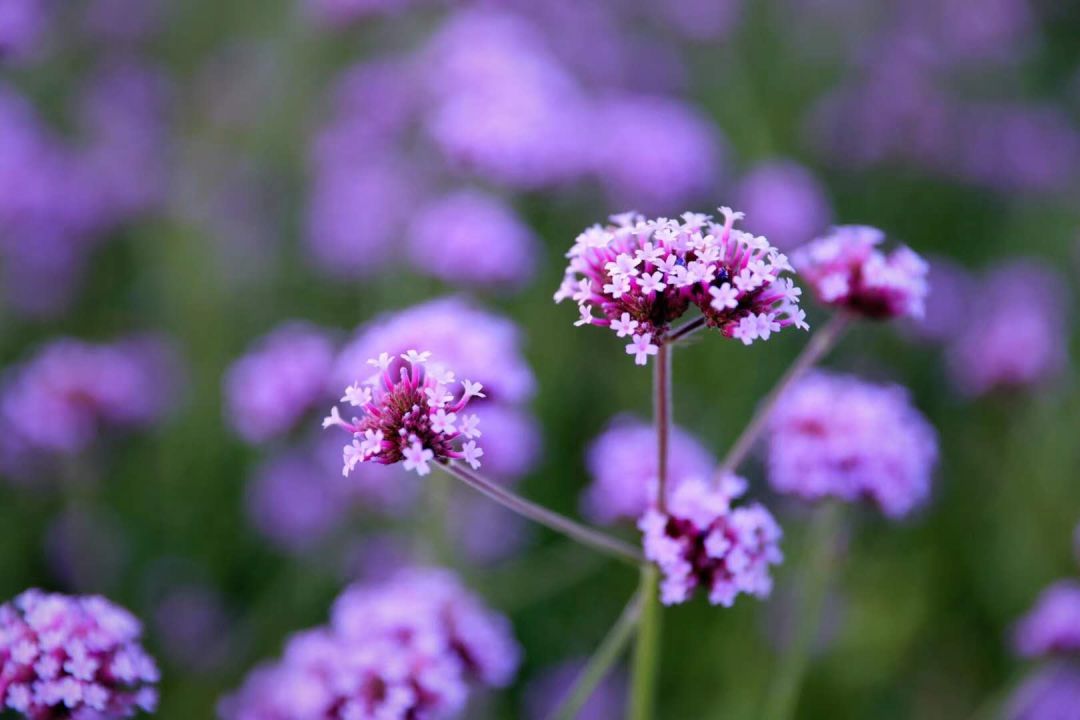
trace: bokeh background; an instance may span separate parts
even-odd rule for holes
[[[843,565],[798,716],[810,718],[990,718],[1031,666],[1010,651],[1010,628],[1048,582],[1079,573],[1072,535],[1080,516],[1080,396],[1071,355],[1080,251],[1080,3],[1027,0],[669,0],[442,2],[438,0],[0,0],[0,470],[0,598],[31,587],[106,594],[145,620],[148,647],[163,663],[161,719],[212,718],[216,701],[296,631],[325,622],[331,601],[347,584],[413,561],[448,564],[512,620],[526,657],[513,688],[476,699],[469,718],[525,718],[555,669],[590,653],[636,584],[635,573],[485,506],[439,476],[417,483],[394,473],[344,484],[317,431],[341,384],[343,350],[412,333],[491,354],[489,385],[523,373],[499,399],[503,476],[523,493],[567,513],[588,512],[588,447],[619,413],[648,418],[650,373],[634,365],[609,333],[573,327],[574,308],[552,304],[570,243],[583,228],[627,208],[662,216],[731,205],[748,213],[744,225],[789,250],[837,222],[875,224],[932,260],[932,289],[925,323],[854,328],[827,364],[907,386],[940,434],[942,456],[930,505],[899,524],[869,512],[852,514]],[[719,610],[700,601],[665,612],[661,718],[754,718],[788,624],[806,512],[768,495],[757,458],[747,467],[753,494],[773,506],[787,532],[774,600]],[[807,337],[786,333],[748,348],[708,334],[676,357],[676,422],[719,456]],[[292,322],[278,355],[264,356],[268,334]]]

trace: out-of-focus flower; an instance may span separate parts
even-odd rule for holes
[[[664,512],[656,508],[649,509],[638,522],[643,533],[645,557],[658,565],[662,573],[661,600],[666,606],[686,602],[700,585],[707,594],[710,604],[730,607],[741,592],[761,598],[768,596],[773,586],[769,567],[783,560],[778,544],[783,533],[769,511],[758,503],[732,509],[731,501],[745,492],[745,480],[729,475],[721,487],[712,488],[700,478],[686,480],[673,491]]]
[[[972,305],[977,284],[972,274],[956,262],[942,257],[930,257],[928,261],[929,267],[927,278],[928,291],[926,297],[924,314],[918,318],[911,318],[903,328],[916,338],[927,342],[944,343],[955,339],[972,320]]]
[[[44,36],[49,27],[51,11],[47,0],[8,0],[0,6],[0,64],[6,64],[10,61],[24,61],[33,57],[39,50]]]
[[[644,3],[648,10],[654,13],[683,36],[695,40],[716,40],[728,36],[738,24],[742,11],[742,0],[671,0],[663,3]]]
[[[532,277],[538,252],[537,241],[531,229],[523,223],[510,206],[494,196],[473,190],[462,190],[437,199],[418,211],[408,229],[409,256],[413,266],[419,271],[456,285],[474,286],[519,287]]]
[[[970,303],[972,309],[947,349],[950,373],[955,385],[968,395],[978,395],[997,389],[1021,389],[1038,385],[1056,376],[1066,364],[1068,331],[1064,307],[1066,294],[1063,281],[1055,272],[1036,263],[1020,260],[1003,264],[991,272],[973,291]]]
[[[152,658],[144,651],[139,642],[142,631],[139,621],[127,611],[98,596],[74,597],[28,590],[0,609],[0,705],[32,719],[58,717],[116,719],[133,717],[141,710],[151,712],[156,709],[159,672]]]
[[[1035,605],[1018,623],[1013,634],[1014,647],[1019,654],[1026,657],[1039,657],[1059,655],[1080,655],[1080,581],[1064,580],[1052,585],[1043,592]]]
[[[447,514],[448,534],[463,557],[470,562],[479,565],[488,565],[505,560],[521,552],[532,537],[533,526],[516,513],[506,512],[505,508],[480,495],[471,493],[458,493],[452,497]]]
[[[479,308],[460,298],[442,298],[380,317],[359,329],[356,338],[341,351],[332,374],[333,384],[342,387],[366,379],[372,372],[366,361],[384,351],[393,355],[403,353],[411,348],[424,347],[432,351],[428,369],[440,372],[452,369],[463,377],[470,377],[484,384],[488,402],[516,404],[529,399],[535,390],[535,378],[521,351],[521,331],[512,321]]]
[[[334,359],[334,347],[326,332],[312,325],[296,321],[285,323],[256,342],[253,349],[233,364],[226,373],[224,385],[227,418],[235,432],[250,443],[259,443],[288,432],[303,415],[325,398],[327,385],[326,380]]]
[[[824,189],[819,181],[807,168],[792,161],[774,160],[757,165],[741,180],[736,195],[739,206],[744,208],[754,229],[770,239],[779,248],[788,251],[811,240],[829,224],[831,216],[830,205]]]
[[[549,718],[574,685],[585,664],[584,659],[565,663],[545,670],[527,685],[524,695],[524,716],[529,720],[543,720]],[[618,671],[607,674],[593,692],[577,716],[578,720],[618,720],[624,717],[628,683],[624,673]]]
[[[576,324],[608,327],[619,336],[632,339],[626,350],[643,366],[650,355],[655,355],[671,324],[695,304],[702,311],[707,327],[718,328],[723,336],[737,338],[747,345],[765,339],[791,325],[806,329],[804,314],[798,305],[801,290],[782,274],[792,269],[786,257],[764,239],[732,228],[743,215],[723,207],[724,225],[714,224],[711,216],[684,212],[682,223],[664,218],[649,220],[632,212],[613,217],[611,227],[593,226],[578,236],[569,252],[570,263],[554,301],[573,299],[579,305],[580,317]]]
[[[145,41],[157,33],[163,26],[166,13],[165,5],[162,0],[92,0],[85,9],[84,26],[86,31],[99,40],[111,43],[129,43]]]
[[[634,207],[648,211],[668,212],[701,199],[715,189],[722,161],[722,140],[716,127],[696,111],[692,105],[676,99],[653,96],[617,95],[600,102],[594,109],[591,132],[596,136],[591,148],[594,159],[593,171],[616,206]]]
[[[431,472],[429,463],[461,458],[475,469],[479,467],[484,452],[473,439],[481,436],[478,416],[462,414],[473,397],[484,397],[483,385],[465,378],[461,383],[461,395],[455,398],[456,374],[443,368],[425,368],[431,352],[410,350],[395,358],[384,352],[369,362],[378,372],[366,381],[347,386],[341,399],[363,415],[349,422],[342,418],[336,405],[323,423],[323,428],[340,427],[352,435],[352,443],[343,450],[344,474],[348,475],[359,463],[368,462],[389,465],[398,463],[422,476]]]
[[[1063,661],[1050,664],[1038,670],[1024,681],[1012,694],[1004,711],[1004,717],[1008,720],[1080,720],[1080,669],[1075,662]]]
[[[804,377],[782,395],[769,417],[768,450],[768,473],[770,485],[777,491],[811,501],[833,498],[845,501],[870,500],[889,518],[901,517],[926,501],[930,491],[931,474],[938,455],[936,433],[922,415],[912,406],[908,393],[902,387],[871,384],[850,376],[816,372]]]
[[[602,434],[593,440],[588,449],[586,462],[592,482],[583,499],[583,512],[595,522],[610,523],[618,520],[639,518],[649,506],[649,493],[657,481],[657,469],[655,431],[649,424],[633,418],[617,417]],[[677,487],[684,479],[707,476],[716,463],[710,452],[693,436],[681,428],[674,428],[671,433],[668,473],[668,488]]]
[[[899,246],[887,255],[877,247],[884,242],[885,236],[880,230],[866,226],[839,226],[828,234],[795,251],[792,256],[792,261],[799,274],[809,282],[820,302],[829,306],[839,307],[868,318],[885,319],[900,317],[918,317],[923,314],[927,285],[928,264],[917,254],[905,246]]]

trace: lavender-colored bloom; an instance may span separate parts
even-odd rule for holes
[[[700,585],[707,594],[710,604],[731,607],[738,595],[744,593],[760,598],[767,597],[773,588],[769,567],[781,562],[783,557],[778,544],[783,533],[766,507],[756,503],[734,509],[730,502],[745,493],[746,482],[741,478],[729,474],[720,487],[712,487],[700,478],[687,479],[671,493],[666,509],[650,508],[641,518],[638,525],[643,534],[645,557],[658,565],[662,574],[661,599],[666,606],[686,602]]]
[[[898,317],[918,317],[923,314],[927,285],[928,264],[917,254],[905,246],[899,246],[887,255],[877,248],[886,238],[880,230],[866,226],[841,226],[793,253],[792,262],[800,275],[808,281],[820,302],[829,306],[842,308],[862,316],[874,319],[886,319]]]
[[[453,284],[468,286],[493,286],[516,287],[523,285],[532,276],[538,252],[536,237],[508,204],[493,196],[474,190],[462,190],[437,199],[419,210],[409,227],[407,235],[410,261],[417,270]]]
[[[782,395],[769,417],[768,468],[769,481],[774,490],[810,501],[835,498],[845,501],[870,500],[889,518],[901,517],[926,501],[930,491],[931,472],[938,458],[936,432],[911,403],[907,392],[902,387],[871,384],[851,376],[816,372],[804,377]]]
[[[1008,720],[1080,720],[1080,669],[1075,662],[1062,661],[1050,664],[1038,670],[1024,681],[1011,695],[1003,715]]]
[[[142,630],[139,621],[127,611],[98,596],[73,597],[30,590],[0,607],[0,708],[7,708],[30,718],[70,717],[109,720],[134,717],[140,710],[151,712],[156,709],[159,672],[152,658],[146,654],[139,642]]]
[[[367,163],[374,151],[397,140],[405,131],[418,122],[425,100],[419,75],[420,69],[415,57],[409,55],[387,57],[355,64],[344,71],[335,82],[331,93],[329,115],[325,124],[320,128],[313,147],[313,159],[318,167],[335,167],[354,162]]]
[[[633,418],[617,417],[600,436],[594,439],[588,448],[586,462],[592,482],[582,501],[584,514],[594,521],[607,524],[619,520],[639,518],[649,506],[650,491],[657,481],[657,469],[655,431],[649,424]],[[673,488],[688,478],[707,476],[715,465],[715,458],[696,438],[681,428],[675,428],[671,431],[668,474],[668,487]]]
[[[642,366],[657,352],[671,324],[695,304],[704,316],[706,326],[718,329],[723,336],[737,338],[746,345],[768,338],[788,325],[807,329],[804,312],[798,306],[801,290],[782,274],[792,270],[788,260],[765,240],[732,227],[743,215],[722,206],[723,225],[715,224],[709,215],[683,213],[683,223],[665,218],[650,220],[631,212],[613,217],[610,227],[593,226],[578,236],[567,255],[571,259],[561,285],[554,297],[557,303],[569,298],[578,303],[580,318],[575,324],[608,327],[619,337],[632,338],[625,350]],[[594,308],[601,312],[599,317],[592,315]]]
[[[928,259],[929,268],[927,276],[928,289],[923,317],[909,320],[903,327],[920,340],[942,343],[952,340],[962,333],[973,319],[972,304],[977,287],[976,279],[965,268],[953,261],[942,257],[933,257]]]
[[[310,324],[292,321],[284,324],[257,341],[253,349],[233,364],[225,374],[224,389],[227,417],[236,434],[251,443],[259,443],[288,432],[302,416],[325,398],[326,379],[333,363],[334,347],[326,332]]]
[[[524,717],[530,720],[543,720],[550,717],[558,704],[572,688],[585,664],[584,659],[561,664],[544,671],[526,687],[524,695]],[[617,671],[607,675],[595,690],[576,717],[580,720],[619,720],[625,716],[625,711],[628,683],[624,673]]]
[[[722,139],[717,128],[690,105],[679,100],[655,96],[619,95],[600,102],[594,110],[591,133],[594,137],[592,152],[594,160],[593,172],[606,189],[614,205],[668,213],[702,198],[715,189],[722,155]]]
[[[997,389],[1020,389],[1044,383],[1059,374],[1067,362],[1067,325],[1064,308],[1065,302],[1064,282],[1057,273],[1034,262],[1020,260],[1006,263],[992,271],[973,292],[970,305],[972,309],[948,349],[949,370],[955,385],[967,395],[978,395]]]
[[[517,404],[529,399],[535,390],[535,378],[521,351],[522,338],[519,328],[510,320],[480,309],[463,299],[450,297],[427,302],[408,309],[385,315],[360,328],[356,337],[340,353],[331,377],[335,389],[369,378],[373,371],[366,361],[384,351],[392,355],[403,353],[412,348],[427,347],[432,353],[431,368],[438,371],[453,369],[462,377],[468,377],[483,383],[490,402]]]
[[[1063,580],[1052,585],[1043,592],[1035,605],[1018,623],[1013,634],[1014,647],[1019,654],[1025,657],[1039,657],[1059,655],[1080,655],[1080,582],[1072,580]]]
[[[516,481],[534,468],[540,456],[541,440],[541,430],[535,418],[524,409],[501,403],[477,402],[474,412],[483,430],[485,472],[489,477],[508,482]]]
[[[645,3],[648,8],[683,36],[695,40],[716,40],[728,36],[738,24],[742,11],[742,0],[672,0],[662,3]]]
[[[6,0],[0,7],[0,63],[5,64],[10,60],[23,61],[31,58],[39,51],[42,39],[49,27],[51,11],[47,0]]]
[[[811,240],[828,225],[831,215],[830,205],[824,189],[819,181],[807,168],[792,161],[774,160],[756,166],[742,179],[736,192],[738,205],[744,209],[753,229],[767,237],[780,249],[787,251]]]

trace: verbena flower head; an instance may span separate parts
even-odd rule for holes
[[[730,502],[745,492],[745,480],[729,475],[721,487],[714,488],[700,478],[684,481],[672,494],[665,513],[652,507],[640,519],[639,526],[644,536],[645,556],[658,565],[662,573],[661,598],[666,606],[688,601],[699,586],[705,591],[711,604],[730,607],[741,592],[761,598],[771,593],[772,583],[769,567],[783,560],[778,544],[783,533],[769,511],[759,504],[733,508]]]
[[[828,235],[813,241],[793,253],[792,261],[799,274],[809,282],[818,300],[825,305],[842,308],[868,318],[887,319],[898,317],[919,317],[923,314],[925,297],[928,289],[926,278],[929,266],[918,254],[903,245],[886,254],[879,249],[885,238],[883,232],[870,226],[838,226]]]
[[[835,498],[845,501],[869,500],[890,518],[902,517],[924,502],[929,495],[931,475],[938,456],[936,433],[922,415],[912,406],[907,392],[901,387],[871,384],[850,376],[816,372],[804,377],[781,396],[769,418],[768,479],[774,490],[812,501]]]
[[[30,590],[0,607],[0,709],[12,710],[34,720],[61,718],[108,720],[133,717],[140,711],[152,712],[156,709],[159,672],[154,662],[139,644],[141,625],[129,612],[98,596],[75,597]]]
[[[720,208],[725,223],[718,225],[707,215],[685,213],[680,221],[664,218],[649,220],[632,212],[614,217],[612,226],[594,226],[578,236],[567,256],[570,260],[563,282],[555,296],[556,303],[570,298],[578,304],[580,317],[576,324],[609,327],[618,337],[630,339],[626,349],[640,366],[657,353],[672,323],[695,305],[701,310],[707,325],[746,344],[765,339],[791,324],[806,330],[805,315],[798,305],[801,290],[784,273],[792,270],[787,258],[764,239],[733,228],[742,215],[727,208]]]
[[[1053,584],[1042,593],[1034,607],[1019,622],[1015,628],[1013,638],[1016,651],[1026,657],[1065,655],[1080,657],[1080,581],[1064,580]]]
[[[583,512],[595,522],[608,523],[623,519],[638,519],[649,506],[650,489],[655,487],[657,480],[657,467],[655,431],[649,424],[632,418],[620,417],[615,419],[607,429],[589,445],[586,462],[592,482],[583,499]],[[673,488],[687,478],[707,476],[716,463],[715,459],[697,439],[681,428],[673,428],[670,437],[670,449],[668,463],[668,487]]]
[[[475,443],[481,434],[478,416],[464,413],[472,398],[484,398],[483,385],[466,379],[458,384],[454,372],[443,369],[428,371],[425,367],[432,353],[409,350],[396,358],[384,353],[368,362],[378,371],[369,380],[347,386],[341,399],[362,415],[349,421],[343,419],[336,405],[323,423],[323,428],[340,427],[353,435],[352,444],[345,447],[343,474],[348,475],[359,462],[371,462],[386,465],[398,463],[422,476],[430,473],[430,463],[462,458],[474,469],[480,467],[483,450]]]

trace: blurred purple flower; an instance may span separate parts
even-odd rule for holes
[[[1035,605],[1015,626],[1013,634],[1013,644],[1017,653],[1025,657],[1042,657],[1060,655],[1080,656],[1080,582],[1072,580],[1062,580],[1052,585],[1041,594]]]
[[[258,340],[250,351],[232,364],[225,375],[223,391],[227,418],[234,431],[247,442],[260,443],[289,432],[304,415],[327,398],[327,377],[333,364],[334,346],[327,333],[317,326],[291,320]]]
[[[635,418],[619,416],[612,421],[602,434],[591,442],[587,451],[586,465],[592,482],[582,498],[583,513],[593,521],[607,524],[620,520],[637,520],[649,506],[649,490],[655,487],[657,469],[655,431],[652,426]],[[669,454],[668,487],[674,489],[684,480],[694,477],[708,477],[716,463],[715,458],[695,437],[680,428],[674,428],[670,437],[671,448]]]
[[[573,686],[585,664],[585,660],[575,660],[546,669],[527,685],[524,692],[524,717],[528,720],[544,720],[550,716]],[[607,675],[595,690],[576,717],[580,720],[619,720],[624,717],[628,685],[627,679],[624,673],[617,671]]]
[[[31,59],[39,52],[45,33],[49,29],[51,11],[49,0],[5,0],[0,6],[0,65],[13,61],[19,62]]]
[[[1061,661],[1044,666],[1030,676],[1013,692],[1003,713],[1005,720],[1080,720],[1080,667],[1075,662]]]
[[[538,253],[538,242],[532,231],[517,215],[511,206],[494,196],[473,190],[462,190],[438,198],[418,210],[409,227],[407,235],[410,258],[415,269],[452,284],[463,286],[484,286],[520,287],[532,277]]]
[[[743,0],[668,0],[661,3],[644,2],[643,5],[683,36],[695,40],[717,40],[729,36],[741,20]]]
[[[923,317],[908,320],[903,327],[916,337],[927,342],[944,343],[960,335],[972,318],[972,304],[977,281],[964,267],[953,261],[942,257],[932,257],[928,259],[929,269],[927,276],[928,289]]]
[[[928,500],[931,475],[938,456],[937,436],[932,427],[912,405],[907,391],[898,386],[875,385],[854,377],[817,371],[803,378],[781,396],[770,416],[768,438],[768,480],[774,490],[813,502],[829,498],[850,502],[865,500],[875,503],[888,518],[899,518]]]
[[[743,208],[748,219],[747,225],[756,234],[764,235],[775,245],[786,252],[813,239],[829,225],[832,213],[824,188],[810,170],[794,162],[785,160],[773,160],[755,166],[740,182],[736,190],[737,206]]]

